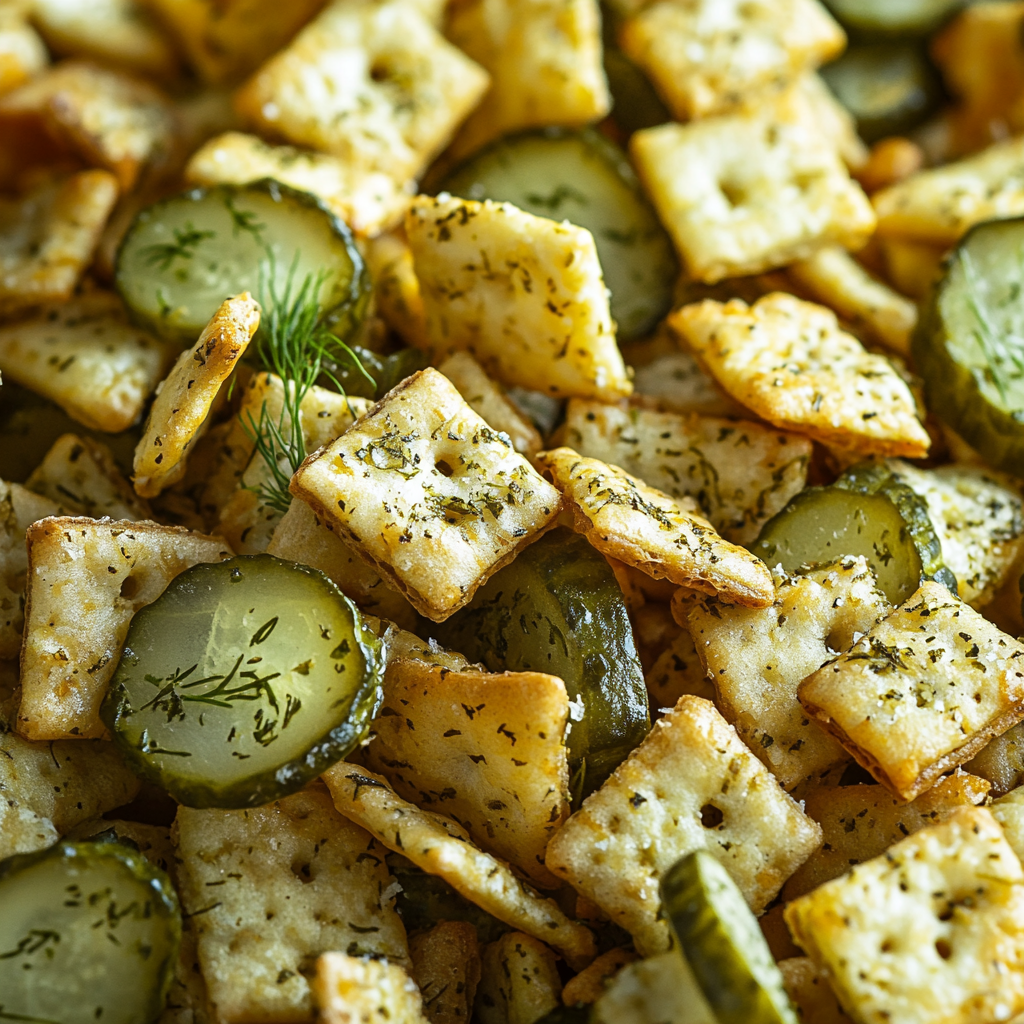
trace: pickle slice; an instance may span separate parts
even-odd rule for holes
[[[149,1024],[160,1016],[178,956],[181,931],[180,908],[170,879],[142,855],[119,843],[62,842],[42,852],[16,855],[0,863],[0,1020],[52,1024]]]
[[[363,263],[347,226],[317,198],[270,179],[242,186],[221,185],[194,189],[147,207],[137,214],[118,251],[115,272],[116,287],[135,318],[158,336],[170,340],[193,343],[224,299],[248,290],[266,305],[269,296],[287,294],[290,280],[296,291],[307,277],[320,284],[316,294],[321,312],[342,337],[360,320],[369,290]]]
[[[772,567],[779,565],[788,573],[798,572],[802,567],[825,564],[847,555],[863,555],[876,573],[879,587],[893,606],[901,604],[917,590],[924,576],[921,557],[908,526],[895,503],[885,493],[865,494],[833,486],[808,488],[793,497],[784,509],[765,524],[750,550]]]
[[[353,750],[366,733],[381,700],[382,644],[364,624],[354,604],[320,571],[263,554],[195,566],[176,577],[159,599],[134,616],[101,715],[131,767],[187,806],[233,808],[258,806],[296,791]]]
[[[678,268],[671,243],[647,200],[625,154],[593,129],[577,132],[551,129],[502,139],[481,152],[453,172],[444,182],[443,190],[466,199],[507,201],[532,214],[560,221],[565,220],[589,230],[594,237],[620,338],[638,337],[653,328],[671,306]]]
[[[1020,302],[1024,287],[1024,217],[984,222],[967,233],[948,260],[944,275],[936,286],[912,342],[912,352],[919,374],[923,378],[928,407],[994,466],[1024,477],[1024,305]]]
[[[827,5],[838,20],[847,28],[866,35],[911,37],[927,35],[965,4],[966,0],[826,0]]]
[[[492,671],[539,671],[562,677],[571,702],[571,728],[567,741],[574,802],[598,787],[650,730],[647,693],[630,622],[619,586],[606,560],[582,537],[562,528],[552,531],[520,554],[512,564],[501,570],[479,590],[470,604],[436,628],[437,639],[444,645],[486,665]]]
[[[783,979],[755,918],[738,888],[724,867],[707,850],[698,850],[684,857],[671,867],[662,879],[661,892],[664,908],[693,974],[720,1024],[796,1024],[797,1019],[784,988]]]

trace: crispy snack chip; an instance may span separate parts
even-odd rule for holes
[[[339,531],[384,578],[390,580],[420,613],[440,622],[470,601],[477,588],[557,519],[560,496],[513,448],[507,436],[493,431],[465,402],[451,383],[430,367],[404,380],[342,436],[306,459],[292,479],[292,493],[309,504],[330,527]]]
[[[354,0],[350,3],[328,5],[286,48],[273,56],[239,92],[235,100],[240,113],[269,134],[340,157],[353,172],[383,171],[400,184],[418,176],[443,147],[486,90],[490,76],[444,38],[412,5],[398,0],[380,3]]]
[[[73,174],[62,181],[44,183],[21,200],[0,199],[0,314],[8,315],[29,309],[41,303],[61,301],[69,298],[92,257],[105,224],[117,198],[117,184],[113,176],[105,171],[93,170]]]
[[[15,728],[29,739],[99,738],[106,732],[97,715],[133,615],[158,597],[175,576],[198,562],[217,562],[232,554],[220,539],[149,522],[137,523],[60,516],[36,522],[27,530],[28,566],[25,640],[22,649],[22,700]]]
[[[660,652],[645,674],[645,682],[652,712],[662,709],[671,709],[683,694],[690,694],[713,702],[717,702],[717,693],[712,681],[708,679],[701,661],[697,653],[693,637],[688,626],[680,629],[667,647]]]
[[[842,786],[821,785],[808,789],[805,798],[805,812],[823,827],[823,843],[783,886],[782,900],[791,901],[811,891],[820,885],[849,871],[852,866],[882,855],[888,848],[908,835],[941,821],[956,807],[983,804],[990,790],[986,780],[958,771],[942,779],[931,789],[908,804],[895,797],[883,786],[860,785]]]
[[[531,460],[543,446],[542,439],[534,426],[507,397],[503,389],[487,375],[474,357],[467,351],[453,353],[437,366],[438,371],[448,378],[460,393],[470,407],[493,428],[508,435],[516,451]]]
[[[867,1024],[1008,1020],[1024,1008],[1024,880],[1020,863],[989,810],[963,806],[954,810],[946,821],[921,830],[880,855],[789,905],[785,917],[796,939],[817,967],[826,972],[843,1008],[857,1021]]]
[[[638,952],[646,956],[669,948],[669,929],[660,911],[659,883],[662,873],[686,853],[705,848],[725,865],[755,912],[760,912],[820,841],[820,827],[807,817],[747,748],[710,702],[688,695],[681,697],[672,712],[658,721],[645,739],[557,833],[547,850],[547,865],[631,934]]]
[[[569,815],[568,788],[569,779],[565,739],[570,710],[563,680],[537,672],[455,672],[417,660],[390,661],[384,683],[384,701],[371,728],[373,738],[363,753],[366,765],[386,778],[400,796],[421,807],[435,809],[457,820],[477,845],[521,870],[534,883],[550,889],[559,883],[544,866],[546,844]]]
[[[875,227],[875,215],[860,186],[851,180],[833,142],[820,130],[819,117],[799,86],[751,110],[682,125],[673,123],[639,131],[632,136],[630,149],[640,175],[692,278],[711,283],[733,276],[753,274],[808,257],[821,246],[832,242],[855,250],[863,245]]]
[[[129,802],[139,790],[140,782],[125,766],[112,744],[69,742],[34,743],[0,729],[0,858],[45,848],[80,823]]]
[[[49,59],[46,47],[39,35],[27,22],[24,11],[16,4],[6,4],[0,11],[0,95],[10,91],[45,68]]]
[[[1024,215],[1024,138],[1018,137],[994,144],[981,152],[954,163],[924,170],[875,194],[872,199],[878,219],[878,234],[886,238],[890,236],[949,248],[970,228],[981,221]]]
[[[717,691],[719,709],[750,748],[789,792],[801,782],[850,759],[843,747],[808,716],[796,697],[800,683],[878,622],[891,609],[864,557],[845,559],[806,574],[780,580],[774,605],[759,610],[720,606],[717,602],[697,603],[688,614],[688,623],[699,655]]]
[[[335,156],[283,145],[270,145],[256,136],[239,132],[227,132],[208,141],[193,154],[185,171],[185,179],[198,185],[242,184],[266,178],[272,178],[319,197],[359,235],[372,235],[400,223],[410,202],[411,194],[390,176],[378,170],[356,168]]]
[[[793,264],[787,270],[788,275],[816,301],[833,309],[836,313],[875,341],[903,357],[909,356],[911,335],[918,321],[918,306],[871,275],[843,249],[837,246],[826,246],[808,258]]]
[[[413,975],[423,997],[425,1013],[431,1024],[467,1024],[471,1017],[475,993],[481,977],[481,962],[477,931],[474,925],[463,921],[442,921],[429,930],[413,936],[409,942]]]
[[[526,129],[551,126],[580,127],[601,119],[610,111],[611,101],[602,63],[600,10],[596,0],[469,0],[452,6],[445,35],[491,75],[491,86],[452,144],[450,158],[460,160],[492,139]]]
[[[701,0],[685,3],[663,0],[646,6],[623,23],[618,36],[624,52],[646,72],[678,121],[686,121],[733,110],[756,96],[794,81],[803,71],[830,60],[843,50],[846,39],[844,32],[818,0],[756,0]]]
[[[420,286],[414,270],[412,252],[402,232],[397,231],[383,234],[369,241],[366,247],[366,261],[373,283],[378,315],[408,344],[424,350],[429,349],[430,343]]]
[[[1024,718],[1024,645],[1005,634],[939,584],[927,582],[904,604],[858,640],[847,652],[806,679],[799,687],[799,699],[807,711],[846,747],[859,763],[892,792],[908,802],[932,787],[941,775],[970,759],[991,740]]]
[[[541,942],[531,936],[511,931],[484,948],[482,956],[482,976],[476,999],[476,1016],[481,1024],[509,1024],[513,1021],[538,1021],[561,1005],[560,995],[562,987],[555,954]]]
[[[337,813],[326,790],[317,785],[259,808],[235,811],[179,808],[175,823],[180,898],[196,935],[200,964],[218,1020],[230,1024],[260,1020],[313,1021],[313,999],[307,977],[320,954],[341,948],[355,955],[374,954],[405,962],[408,954],[404,928],[393,904],[392,880],[384,860],[384,851],[368,834]]]
[[[169,374],[160,384],[147,421],[145,431],[136,448],[134,460],[134,488],[141,497],[153,498],[184,475],[189,450],[203,428],[215,399],[247,348],[260,322],[260,306],[247,291],[223,302],[203,331],[195,345],[181,354]]]
[[[8,378],[45,396],[63,408],[74,419],[91,428],[115,433],[126,429],[138,419],[145,402],[163,374],[169,355],[162,345],[130,325],[120,302],[113,294],[94,292],[60,305],[45,307],[36,317],[0,326],[0,371]]]
[[[797,435],[783,433],[756,423],[693,415],[688,416],[574,400],[566,406],[565,443],[582,455],[619,467],[675,499],[693,497],[704,515],[723,536],[737,543],[750,543],[757,537],[763,524],[805,486],[811,451],[811,441]]]
[[[854,337],[842,331],[832,310],[775,292],[749,306],[740,299],[723,304],[712,300],[683,307],[672,314],[672,322],[718,381],[734,398],[777,427],[800,431],[825,444],[859,452],[922,457],[928,453],[930,438],[917,418],[915,402],[909,388],[886,358],[868,353]]]
[[[403,855],[428,874],[439,875],[461,895],[511,927],[542,941],[563,954],[579,970],[597,955],[593,934],[583,925],[568,918],[553,900],[542,898],[516,878],[505,864],[474,846],[456,823],[438,814],[424,811],[402,799],[379,777],[358,766],[341,761],[323,775],[339,811],[373,834],[384,846]]]
[[[586,229],[528,214],[507,203],[467,201],[444,194],[436,198],[422,196],[415,199],[406,218],[406,229],[424,306],[432,356],[439,357],[462,349],[472,352],[488,373],[505,383],[534,389],[540,382],[549,394],[610,400],[630,394],[631,388],[615,339],[607,294],[593,236]]]
[[[326,952],[317,959],[314,990],[319,1011],[317,1019],[326,1024],[422,1024],[433,1019],[425,1016],[422,996],[416,984],[401,965],[382,959],[360,957],[338,952]]]
[[[589,1005],[598,1000],[611,980],[622,968],[638,959],[635,953],[623,947],[615,947],[600,956],[566,983],[562,993],[562,1001],[566,1006]]]
[[[538,454],[537,464],[562,492],[574,516],[574,529],[585,536],[600,552],[643,570],[649,575],[719,597],[723,602],[760,607],[770,605],[775,595],[770,572],[761,560],[743,548],[724,540],[701,514],[694,499],[673,499],[624,471],[594,459],[584,458],[570,448],[560,448]]]

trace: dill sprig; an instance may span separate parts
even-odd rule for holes
[[[174,228],[173,233],[174,243],[155,243],[144,247],[141,252],[143,258],[149,267],[155,267],[162,272],[168,271],[175,259],[189,260],[193,258],[198,244],[205,239],[215,237],[214,231],[196,229],[190,220],[183,229]]]
[[[307,455],[301,412],[303,402],[318,379],[325,376],[343,396],[346,391],[329,366],[344,353],[371,383],[375,383],[351,348],[332,333],[324,323],[319,302],[320,289],[330,274],[322,269],[317,275],[307,274],[296,290],[295,282],[298,259],[297,252],[286,278],[283,293],[279,292],[272,256],[261,269],[261,305],[265,311],[257,341],[257,354],[265,369],[279,377],[284,382],[284,397],[280,413],[276,418],[263,402],[258,420],[248,413],[248,423],[243,425],[270,474],[268,480],[249,487],[264,505],[285,513],[291,503],[290,480]]]

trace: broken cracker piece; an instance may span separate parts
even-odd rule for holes
[[[555,954],[541,942],[531,936],[511,931],[482,950],[482,975],[476,998],[475,1017],[481,1024],[511,1024],[515,1022],[538,1021],[559,1007],[562,986]]]
[[[414,935],[409,942],[413,976],[423,996],[425,1016],[433,1024],[467,1024],[471,1017],[475,993],[481,977],[481,960],[476,926],[465,921],[442,921],[427,931]]]
[[[425,1024],[430,1018],[424,1015],[423,1001],[419,988],[403,967],[383,959],[356,956],[338,952],[326,952],[317,959],[314,986],[318,1011],[317,1019],[326,1024]]]

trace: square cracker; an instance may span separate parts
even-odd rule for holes
[[[622,24],[618,38],[623,51],[647,74],[677,120],[686,121],[731,111],[756,96],[794,81],[802,72],[834,58],[844,49],[846,35],[818,0],[664,0],[646,6]]]
[[[705,848],[725,865],[755,913],[760,912],[819,843],[821,832],[751,753],[710,702],[684,694],[670,713],[658,721],[645,739],[557,833],[547,850],[547,865],[632,935],[638,952],[648,956],[670,947],[669,928],[661,913],[660,876],[684,854]]]
[[[942,779],[931,789],[908,804],[901,801],[881,785],[817,786],[808,789],[805,796],[805,812],[823,827],[823,843],[783,886],[782,900],[788,902],[849,871],[852,866],[882,855],[891,846],[914,832],[943,820],[955,807],[985,804],[990,786],[985,780],[958,770]]]
[[[220,539],[152,523],[62,517],[45,519],[28,527],[28,564],[25,638],[21,652],[22,698],[16,725],[17,731],[31,739],[95,738],[106,732],[97,714],[116,666],[131,618],[137,611],[155,601],[175,576],[199,562],[218,562],[232,553]]]
[[[858,640],[847,652],[804,680],[797,695],[806,710],[843,744],[864,768],[895,794],[908,802],[930,788],[942,774],[969,760],[991,740],[1024,718],[1024,645],[1005,634],[939,584],[927,582],[904,604]]]
[[[415,611],[405,598],[385,582],[356,552],[350,544],[328,529],[305,502],[293,499],[288,511],[277,523],[267,549],[267,553],[319,569],[334,581],[345,594],[358,604],[361,610],[388,620],[406,629],[416,628],[418,619]]]
[[[424,999],[426,1013],[432,1024],[466,1024],[471,1019],[475,993],[481,977],[481,960],[476,926],[464,921],[442,921],[433,927],[410,938],[410,953],[412,961],[412,973]]]
[[[610,400],[630,394],[631,388],[617,343],[594,237],[586,229],[526,213],[507,203],[465,201],[443,193],[437,198],[418,196],[406,216],[406,229],[426,316],[431,355],[438,358],[459,350],[469,350],[489,373],[503,383],[544,390],[554,396],[575,396]]]
[[[317,960],[314,989],[318,1011],[317,1019],[325,1024],[423,1024],[432,1019],[424,1015],[423,999],[417,985],[402,966],[383,959],[354,956],[339,952],[325,952]]]
[[[247,291],[223,302],[204,329],[195,345],[181,354],[168,375],[159,386],[134,457],[134,485],[136,493],[145,498],[153,498],[184,475],[189,450],[203,427],[222,385],[232,373],[256,331],[260,321],[260,306]]]
[[[440,622],[470,601],[477,588],[555,521],[561,496],[513,448],[507,436],[493,431],[465,402],[451,383],[430,367],[404,380],[342,436],[306,459],[292,479],[292,493],[309,504],[331,528],[339,531],[384,578],[390,580],[420,613]]]
[[[597,948],[589,928],[568,918],[553,900],[543,898],[518,879],[504,863],[473,845],[459,825],[438,813],[424,811],[399,797],[382,778],[357,765],[340,761],[323,775],[339,812],[369,831],[387,848],[401,854],[426,873],[440,876],[462,896],[512,928],[537,938],[563,954],[579,970],[596,956]]]
[[[101,169],[73,174],[62,181],[53,181],[42,184],[20,200],[0,198],[0,314],[6,315],[23,311],[42,303],[63,301],[69,298],[90,262],[118,193],[117,183],[112,175]]]
[[[177,847],[179,896],[196,933],[200,965],[218,1021],[227,1023],[256,1021],[313,1021],[313,995],[307,980],[321,954],[335,949],[357,956],[371,953],[407,963],[408,953],[404,928],[393,904],[394,891],[382,848],[364,831],[337,813],[325,788],[317,785],[262,807],[237,811],[179,808],[173,832]]]
[[[416,660],[390,660],[384,683],[384,700],[371,727],[372,739],[363,753],[367,766],[387,779],[401,797],[454,818],[479,846],[521,870],[533,883],[550,889],[559,883],[544,866],[546,844],[569,815],[568,790],[569,779],[565,738],[570,711],[564,682],[557,677],[533,672],[488,673],[475,670],[456,672]]]
[[[27,20],[28,11],[20,4],[7,4],[0,8],[0,95],[10,91],[44,69],[50,60],[45,43]]]
[[[770,605],[776,595],[769,570],[762,561],[743,548],[724,540],[701,514],[694,499],[673,499],[620,469],[595,459],[585,458],[570,448],[560,448],[538,454],[536,464],[562,492],[574,516],[574,529],[584,535],[600,552],[643,570],[652,577],[667,579],[681,586],[717,596],[726,603],[762,607]]]
[[[947,247],[954,245],[971,226],[986,220],[1024,215],[1024,137],[1016,137],[993,145],[960,161],[921,171],[907,179],[875,193],[872,198],[878,220],[878,234],[884,238],[893,237]]]
[[[856,636],[870,630],[891,608],[878,586],[874,574],[863,558],[848,558],[803,575],[779,579],[774,605],[763,609],[726,608],[716,602],[697,603],[688,614],[689,627],[698,653],[717,691],[719,708],[744,741],[788,791],[804,781],[850,758],[842,746],[811,720],[797,699],[798,688],[803,679],[853,643]]]
[[[118,467],[109,448],[105,444],[89,437],[68,433],[59,437],[26,481],[27,488],[59,505],[67,513],[82,515],[97,519],[107,517],[112,519],[136,521],[153,518],[148,505],[136,495]]]
[[[470,0],[453,5],[446,26],[446,36],[491,75],[491,86],[456,137],[447,156],[457,161],[501,135],[553,125],[578,128],[601,119],[610,111],[611,101],[602,63],[600,10],[596,0]]]
[[[288,146],[268,144],[256,136],[239,132],[228,132],[210,140],[194,153],[185,170],[186,181],[202,185],[223,183],[242,184],[270,177],[300,190],[316,194],[359,235],[372,235],[400,223],[410,200],[410,192],[389,175],[377,170],[361,170],[334,156]]]
[[[485,947],[482,954],[482,976],[476,999],[475,1018],[481,1024],[510,1024],[514,1021],[539,1021],[560,1006],[562,985],[554,953],[538,940],[522,933],[510,932]]]
[[[294,144],[324,151],[342,159],[354,172],[381,171],[400,183],[419,176],[482,96],[490,79],[485,71],[449,43],[412,5],[398,0],[378,4],[365,0],[331,4],[284,49],[271,59],[236,94],[236,104],[242,115],[270,136],[283,136]]]
[[[630,148],[639,173],[692,278],[711,283],[730,277],[761,272],[808,256],[824,244],[836,243],[855,250],[864,244],[875,228],[875,214],[859,185],[852,181],[834,145],[823,132],[808,99],[797,87],[760,106],[744,111],[683,125],[672,123],[640,131],[632,136]]]
[[[736,399],[775,426],[805,433],[822,443],[857,452],[922,457],[928,453],[930,438],[918,419],[912,391],[885,357],[868,353],[857,339],[842,330],[833,311],[777,291],[749,305],[738,299],[723,304],[710,299],[684,307],[671,314],[673,327],[685,338],[722,387]]]
[[[879,856],[789,905],[785,917],[796,940],[819,969],[825,970],[843,1008],[860,1024],[969,1024],[1008,1019],[1024,1008],[1024,878],[1020,864],[989,810],[964,806],[953,811],[945,822],[922,829]]]
[[[812,445],[806,438],[781,432],[754,422],[664,412],[574,400],[567,405],[564,432],[565,443],[581,454],[621,468],[673,498],[693,497],[704,515],[724,537],[738,543],[752,543],[764,523],[783,508],[805,486]]]
[[[53,742],[49,743],[32,743],[12,733],[0,730],[0,858],[45,848],[83,821],[129,802],[138,792],[140,784],[110,743]]]
[[[93,292],[59,305],[47,306],[32,318],[0,326],[0,369],[4,376],[49,398],[86,427],[114,433],[124,430],[136,423],[149,396],[162,376],[170,355],[162,345],[130,325],[120,300],[111,293]]]

